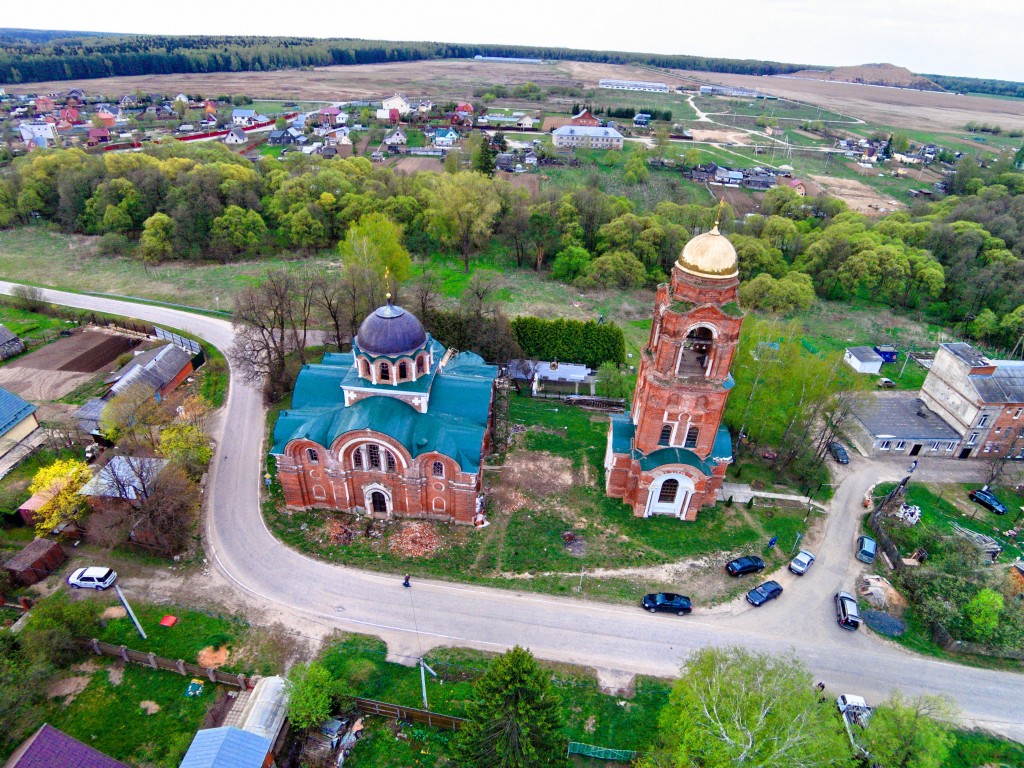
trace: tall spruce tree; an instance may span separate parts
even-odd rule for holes
[[[488,671],[475,685],[475,700],[467,705],[467,722],[459,732],[454,755],[457,765],[467,768],[561,768],[568,765],[565,736],[560,732],[563,725],[557,695],[552,689],[549,674],[542,669],[528,650],[517,646],[495,659]]]

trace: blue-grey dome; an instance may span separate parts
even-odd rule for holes
[[[379,308],[364,319],[360,326],[354,343],[360,351],[372,356],[386,356],[393,357],[419,349],[426,341],[426,333],[420,321],[412,314],[400,307],[389,303]]]

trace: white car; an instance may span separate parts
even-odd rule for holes
[[[807,550],[801,550],[798,554],[792,561],[789,566],[790,571],[798,575],[803,575],[808,570],[815,560],[815,556]]]
[[[67,582],[73,588],[90,588],[103,591],[113,585],[117,577],[116,572],[111,569],[102,567],[79,568],[68,577]]]

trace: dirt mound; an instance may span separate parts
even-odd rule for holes
[[[216,649],[212,646],[208,646],[200,651],[197,657],[197,663],[201,666],[211,668],[217,668],[226,663],[230,655],[230,650],[225,646]]]
[[[86,688],[91,678],[88,676],[74,676],[57,680],[50,684],[47,690],[47,698],[64,698],[63,705],[68,706],[75,698],[80,693]]]
[[[906,68],[886,63],[841,67],[830,70],[802,70],[788,75],[789,77],[884,86],[940,91],[945,90],[929,79],[916,75]]]
[[[400,529],[389,539],[389,548],[392,553],[407,557],[424,557],[432,555],[439,547],[441,543],[440,537],[430,523],[422,522],[403,523]]]
[[[149,700],[144,700],[140,702],[140,707],[148,714],[154,714],[160,711],[161,708],[160,705],[153,701]]]
[[[109,681],[112,686],[119,686],[123,681],[125,665],[122,660],[118,659],[108,668],[107,672]]]
[[[127,613],[124,607],[120,606],[110,606],[101,613],[100,618],[106,620],[112,620],[126,617]]]

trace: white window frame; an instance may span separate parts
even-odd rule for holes
[[[1018,420],[1024,412],[1024,407],[1018,407],[1015,411],[1013,417],[1011,417],[1015,420]]]
[[[946,452],[949,453],[953,452],[955,450],[956,444],[954,441],[950,441],[946,443]]]
[[[980,428],[987,427],[989,419],[989,414],[984,414],[980,416],[979,421],[977,426]]]
[[[899,451],[904,451],[906,448],[906,441],[902,440],[898,440],[895,445],[894,450]]]
[[[972,432],[968,441],[966,445],[972,447],[976,445],[978,440],[979,434],[978,432]]]
[[[883,451],[887,451],[891,450],[892,446],[892,441],[888,440],[885,440],[880,444],[879,449]]]

